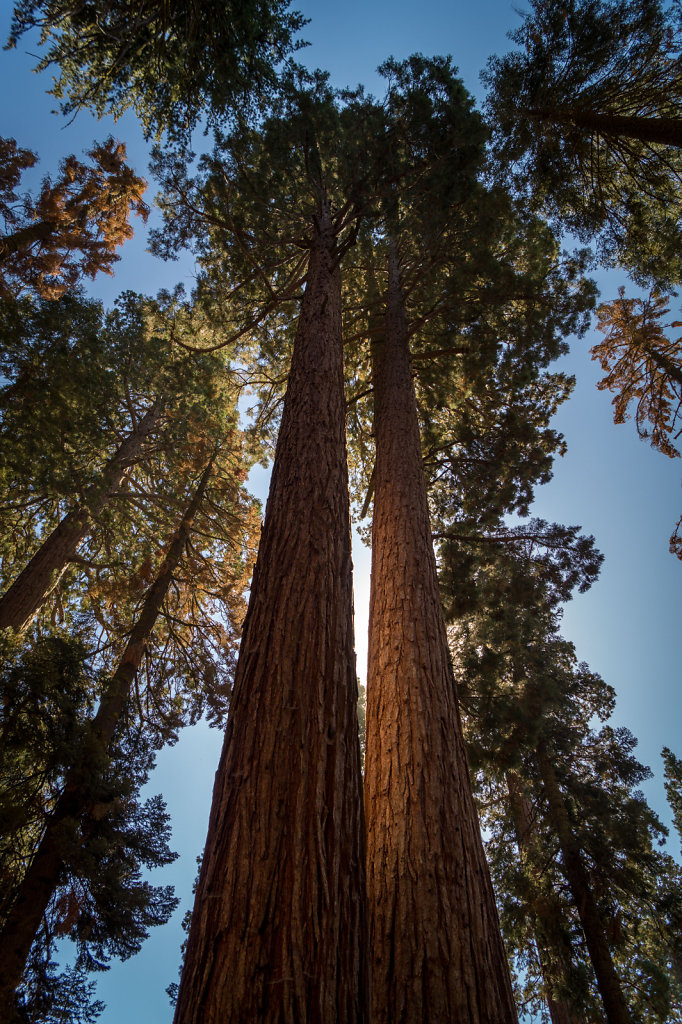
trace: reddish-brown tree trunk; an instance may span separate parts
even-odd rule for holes
[[[376,346],[373,372],[376,458],[370,610],[365,788],[368,835],[368,892],[371,922],[372,976],[372,1024],[431,1024],[450,1021],[459,1024],[509,1024],[516,1020],[510,977],[469,777],[441,604],[430,527],[414,388],[411,375],[406,315],[401,293],[396,252],[391,248],[385,340]]]
[[[0,1008],[2,1020],[12,1020],[15,992],[19,985],[32,944],[48,905],[62,878],[68,858],[68,848],[74,841],[80,825],[87,817],[91,803],[90,795],[96,787],[93,777],[99,758],[106,758],[110,743],[129,697],[131,686],[177,567],[183,557],[194,517],[202,502],[212,469],[211,460],[179,525],[154,582],[147,592],[141,612],[132,630],[118,667],[101,698],[98,710],[89,727],[88,764],[76,766],[67,772],[63,791],[46,820],[41,841],[22,882],[0,934]]]
[[[537,747],[537,761],[547,800],[550,821],[558,839],[562,857],[562,866],[579,916],[587,947],[606,1015],[607,1024],[632,1024],[632,1020],[612,958],[602,924],[602,920],[583,861],[579,845],[575,839],[563,796],[557,780],[555,770],[545,744],[542,740]]]
[[[100,484],[89,491],[85,502],[68,513],[42,544],[23,570],[0,599],[0,629],[9,627],[19,632],[26,629],[65,571],[77,552],[78,547],[89,533],[94,519],[120,485],[130,464],[138,455],[144,443],[158,422],[162,407],[157,403],[144,416],[105,466]]]
[[[520,779],[512,772],[507,772],[506,779],[511,809],[521,859],[531,876],[533,892],[525,909],[532,923],[544,986],[544,993],[552,1024],[584,1024],[583,1018],[575,1011],[570,1002],[563,993],[566,987],[566,974],[570,953],[560,931],[561,909],[552,893],[539,891],[540,878],[546,859],[546,851],[540,850],[535,837],[535,827],[530,800],[524,791]]]
[[[364,846],[352,609],[349,511],[342,364],[340,273],[334,262],[334,241],[328,202],[321,200],[315,222],[306,288],[296,338],[261,542],[244,630],[224,746],[215,785],[207,842],[198,886],[175,1019],[178,1024],[359,1024],[366,1020],[367,970]]]
[[[629,116],[575,109],[534,108],[526,111],[531,117],[558,124],[572,124],[603,135],[628,138],[644,142],[656,143],[677,148],[682,147],[682,118],[651,118],[640,116]]]

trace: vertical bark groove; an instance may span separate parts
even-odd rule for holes
[[[20,633],[28,627],[41,606],[58,583],[80,545],[90,531],[93,519],[103,508],[111,496],[119,487],[132,460],[136,458],[149,435],[155,427],[161,414],[161,406],[157,402],[145,415],[107,463],[99,487],[89,489],[86,502],[69,512],[45,540],[26,566],[0,599],[0,628],[12,628]]]
[[[257,564],[254,575],[224,745],[216,780],[208,834],[175,1016],[176,1024],[361,1024],[366,1020],[367,970],[364,844],[353,632],[349,516],[342,361],[340,275],[334,264],[334,244],[329,207],[323,198],[319,206]]]
[[[397,253],[392,245],[385,340],[376,347],[373,367],[376,455],[368,675],[365,790],[368,827],[368,886],[372,939],[372,1024],[413,1024],[456,1021],[460,1024],[512,1024],[516,1016],[508,967],[470,783],[444,623],[431,536],[414,388],[411,375],[406,315],[401,294]]]

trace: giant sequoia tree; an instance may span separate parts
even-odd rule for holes
[[[386,312],[381,325],[375,308],[371,316],[375,446],[374,491],[365,775],[368,835],[368,892],[372,933],[372,1020],[377,1022],[442,1020],[501,1021],[514,1019],[513,998],[466,765],[433,553],[416,400],[411,378],[408,325],[399,259],[402,207],[442,199],[440,233],[445,234],[448,196],[462,200],[472,188],[480,154],[481,126],[462,87],[447,63],[414,58],[401,65],[388,62],[388,165],[404,187],[385,198],[383,224],[387,265]],[[452,158],[447,170],[441,166],[445,152]]]
[[[516,212],[501,191],[476,185],[481,129],[447,61],[388,62],[389,90],[383,106],[357,92],[334,96],[323,76],[289,66],[275,89],[274,65],[288,53],[301,19],[281,3],[57,3],[23,0],[15,8],[14,37],[40,27],[46,64],[61,65],[56,90],[70,112],[86,106],[119,113],[131,103],[150,132],[184,141],[205,107],[217,144],[190,181],[186,151],[157,152],[167,224],[154,243],[163,256],[188,243],[198,257],[197,332],[169,331],[196,366],[227,345],[261,395],[255,431],[273,432],[281,410],[273,477],[237,670],[178,1000],[177,1023],[366,1020],[371,965],[374,1021],[511,1021],[516,1013],[471,792],[428,517],[436,515],[447,609],[460,612],[485,577],[485,551],[495,553],[495,581],[477,607],[500,629],[514,617],[515,604],[535,601],[533,628],[546,610],[545,595],[514,568],[518,552],[543,547],[527,559],[559,591],[594,574],[598,556],[573,531],[538,523],[512,530],[503,515],[528,509],[534,483],[547,479],[562,440],[547,424],[571,381],[543,372],[570,328],[582,326],[593,295],[582,277],[583,258],[561,262],[552,235],[533,217]],[[134,435],[149,409],[163,408],[163,431],[132,465],[110,440],[98,446],[99,481],[79,465],[64,479],[60,454],[40,464],[48,492],[20,483],[10,511],[22,532],[2,546],[27,561],[67,505],[62,561],[49,558],[37,602],[54,583],[53,620],[94,616],[101,660],[109,670],[99,711],[86,730],[104,761],[120,728],[156,746],[208,706],[216,719],[225,714],[225,688],[216,687],[211,656],[221,644],[220,626],[200,627],[204,597],[223,600],[230,587],[215,558],[230,559],[215,519],[231,513],[217,501],[191,541],[189,515],[169,534],[173,490],[184,496],[229,423],[207,428],[206,405],[227,400],[218,388],[198,401],[174,351],[172,391],[163,372],[157,390],[122,392]],[[641,114],[555,109],[526,109],[533,126],[551,116],[565,131],[561,157],[585,156],[584,130],[599,142],[598,198],[580,221],[584,183],[555,174],[544,196],[547,207],[588,234],[607,225],[610,240],[640,272],[672,277],[677,225],[664,209],[679,199],[669,125],[641,125]],[[565,841],[556,862],[571,888],[571,866],[596,860],[586,834],[567,836],[557,813],[578,803],[562,734],[528,725],[567,678],[525,686],[518,669],[492,712],[481,699],[473,755],[492,748],[516,801],[516,826],[528,875],[538,863],[526,819],[540,805],[545,815],[541,842]],[[360,466],[375,431],[376,462],[358,470],[375,497],[367,753],[371,953],[364,894],[364,839],[353,648],[343,355]],[[614,94],[600,63],[625,41],[644,96],[667,78],[674,104],[679,60],[657,4],[594,3],[581,47],[592,101]],[[26,887],[50,858],[53,880],[65,864],[53,837],[68,818],[86,850],[97,849],[99,812],[67,761],[41,820],[20,830],[25,849],[37,844]],[[31,357],[11,363],[3,408],[13,428],[39,377]],[[83,917],[75,889],[66,887],[45,917],[75,935]],[[562,972],[546,959],[543,977],[559,1014],[576,1017]],[[488,639],[458,653],[462,691],[493,648]],[[540,920],[542,900],[527,886],[529,912],[548,942],[562,931]],[[549,901],[577,930],[586,898]],[[543,637],[524,666],[541,672],[555,639]],[[567,1],[547,31],[558,35],[579,9]],[[634,256],[635,242],[654,225],[660,247]],[[9,446],[16,466],[32,445],[20,434]],[[63,610],[76,567],[86,586]],[[542,80],[550,64],[542,32],[528,40],[541,50]],[[169,541],[161,568],[151,534]],[[524,729],[540,742],[525,760]],[[19,895],[7,911],[19,918],[26,903]],[[637,206],[642,182],[656,200]],[[10,928],[6,969],[18,951]],[[585,45],[597,33],[597,56]],[[352,332],[342,339],[342,312]]]
[[[368,994],[364,878],[364,839],[357,721],[342,355],[340,263],[362,198],[353,195],[353,150],[361,143],[321,76],[302,87],[291,77],[280,108],[259,133],[247,132],[224,138],[200,190],[203,213],[188,205],[188,213],[227,245],[213,247],[205,256],[219,272],[213,286],[222,289],[230,268],[240,270],[261,292],[266,310],[276,305],[277,275],[285,271],[284,298],[301,273],[301,251],[308,260],[260,548],[245,625],[176,1010],[176,1021],[365,1020]]]

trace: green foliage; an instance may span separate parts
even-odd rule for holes
[[[673,816],[674,824],[682,842],[682,760],[676,757],[670,749],[666,747],[661,753],[664,761],[666,794]]]
[[[634,757],[636,740],[627,729],[606,725],[596,731],[595,720],[607,721],[615,706],[615,691],[576,659],[574,647],[558,635],[559,606],[573,588],[586,589],[601,561],[590,539],[578,537],[577,530],[535,523],[533,528],[507,529],[474,547],[469,612],[451,627],[451,643],[470,760],[477,779],[480,813],[489,838],[487,850],[500,902],[502,928],[509,954],[519,971],[518,998],[525,1011],[539,1012],[541,998],[563,1001],[576,1019],[601,1020],[599,996],[574,898],[567,884],[562,850],[549,807],[537,752],[541,744],[549,750],[571,830],[634,1021],[654,1023],[678,1019],[682,989],[677,939],[682,902],[682,872],[658,847],[667,833],[638,788],[652,773]]]
[[[104,1002],[93,998],[96,983],[88,980],[88,973],[82,965],[75,965],[60,971],[57,963],[49,958],[49,951],[43,949],[42,935],[32,953],[21,991],[17,998],[17,1021],[26,1024],[93,1024],[105,1008]]]
[[[75,6],[65,0],[19,0],[15,5],[8,47],[15,46],[21,34],[37,28],[44,51],[37,68],[58,65],[60,73],[52,90],[67,115],[89,107],[99,116],[110,112],[117,118],[132,105],[148,136],[165,130],[172,135],[186,136],[203,115],[213,124],[229,114],[232,107],[245,106],[253,93],[260,97],[274,86],[276,66],[297,46],[292,39],[306,21],[298,14],[290,11],[288,0],[204,0],[200,3],[182,0],[172,2],[127,0],[113,4],[100,0]]]
[[[112,956],[125,958],[138,951],[151,926],[165,923],[177,904],[170,887],[154,886],[142,878],[142,869],[166,865],[176,858],[167,847],[170,829],[163,801],[158,796],[141,803],[137,795],[153,766],[153,756],[142,733],[120,731],[110,761],[93,768],[88,725],[99,684],[83,641],[59,634],[48,636],[15,655],[6,649],[0,676],[2,744],[0,762],[2,833],[0,867],[3,883],[1,918],[5,920],[68,771],[87,765],[88,790],[82,794],[88,813],[61,823],[59,844],[63,866],[58,887],[49,905],[16,999],[25,1020],[51,1019],[65,995],[73,1004],[74,1020],[89,1020],[86,1010],[88,987],[83,980],[85,971],[105,969]],[[77,945],[76,967],[59,976],[51,959],[56,939],[68,935]],[[87,1012],[96,1015],[96,1003]]]
[[[656,279],[659,283],[680,281],[680,173],[679,140],[672,146],[636,137],[637,129],[631,125],[629,131],[608,118],[678,119],[682,91],[679,49],[679,30],[675,15],[657,0],[531,0],[531,13],[511,36],[520,48],[501,58],[491,58],[484,79],[491,89],[487,112],[495,133],[496,152],[505,169],[515,165],[518,184],[526,187],[528,197],[585,241],[598,232],[602,259],[625,267],[639,279]]]

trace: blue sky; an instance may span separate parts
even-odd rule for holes
[[[661,781],[660,749],[665,744],[682,756],[682,702],[680,698],[680,608],[682,564],[668,553],[668,538],[682,510],[679,460],[669,460],[639,440],[632,424],[613,426],[610,395],[596,390],[599,369],[589,358],[589,347],[599,338],[593,334],[572,344],[570,355],[556,365],[577,375],[576,391],[554,423],[567,436],[568,454],[557,463],[553,481],[538,492],[533,514],[565,524],[580,524],[606,556],[601,578],[588,594],[577,597],[566,609],[563,633],[576,644],[578,656],[616,688],[618,699],[615,724],[628,726],[640,738],[639,756],[657,775],[646,787],[647,797],[666,822],[669,818]],[[502,0],[401,2],[397,0],[348,0],[343,4],[311,0],[297,5],[311,21],[302,34],[313,44],[299,56],[308,64],[328,69],[336,86],[364,83],[371,92],[381,90],[374,68],[390,54],[400,59],[418,50],[426,54],[451,53],[469,90],[482,98],[478,76],[489,55],[509,49],[506,33],[520,22],[512,4]],[[175,865],[155,878],[160,883],[174,882],[183,904],[168,927],[154,930],[141,955],[100,977],[99,994],[107,1003],[103,1024],[142,1020],[150,1024],[171,1020],[171,1011],[163,989],[176,978],[182,935],[178,924],[189,902],[196,857],[203,848],[214,773],[222,737],[200,726],[185,732],[176,747],[162,752],[149,792],[163,792],[174,821],[173,846],[181,855]],[[143,173],[147,154],[134,118],[127,116],[115,126],[81,115],[69,126],[51,113],[55,101],[44,94],[49,76],[31,75],[30,42],[0,57],[0,87],[5,98],[0,133],[41,154],[40,173],[55,169],[60,158],[112,133],[127,143],[131,164]],[[192,263],[164,264],[145,253],[145,233],[142,228],[126,247],[114,279],[99,279],[92,291],[109,302],[126,286],[152,294],[184,277],[191,282]],[[358,671],[364,676],[369,563],[367,550],[355,546]],[[613,272],[597,276],[603,299],[615,298],[619,284],[629,285],[626,276]],[[10,4],[6,2],[0,15],[0,28],[6,37]],[[264,499],[265,473],[254,478],[254,488]],[[680,853],[675,840],[670,851]]]

